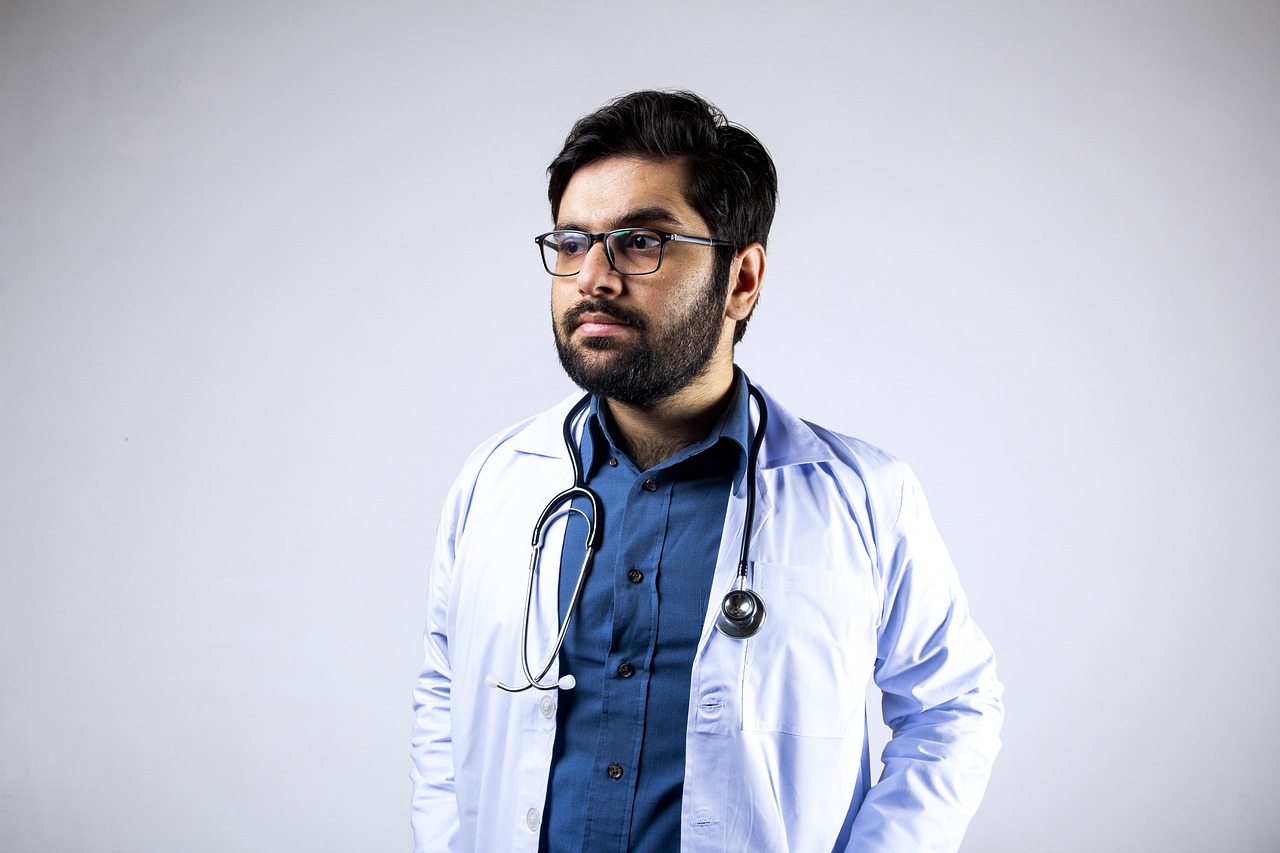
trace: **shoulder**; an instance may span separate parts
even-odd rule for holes
[[[520,457],[563,459],[567,453],[563,444],[562,430],[564,419],[581,395],[575,394],[562,400],[547,410],[511,425],[489,437],[475,448],[464,462],[449,492],[455,498],[470,494],[482,477],[506,469]]]
[[[763,471],[775,471],[780,478],[796,477],[823,482],[839,491],[849,504],[865,506],[873,516],[891,524],[900,512],[905,492],[912,488],[915,478],[910,468],[902,459],[868,442],[796,416],[775,398],[765,393],[769,408],[769,425],[766,431],[766,443],[761,455]]]
[[[865,477],[880,479],[884,477],[899,478],[908,469],[906,463],[895,455],[871,443],[806,420],[801,422],[832,452],[834,464]]]
[[[900,482],[909,470],[906,464],[896,456],[868,442],[798,417],[771,395],[761,389],[768,406],[768,423],[764,446],[761,452],[761,466],[765,468],[784,468],[802,465],[823,467],[841,475],[877,481],[888,480]]]

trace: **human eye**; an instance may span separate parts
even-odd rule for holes
[[[590,241],[588,235],[582,232],[574,231],[559,231],[552,234],[549,239],[554,246],[558,254],[562,256],[573,257],[583,254],[588,250]]]
[[[627,231],[623,242],[627,251],[634,253],[654,253],[661,247],[661,236],[655,231],[644,229]]]

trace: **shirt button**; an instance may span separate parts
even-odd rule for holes
[[[624,678],[629,678],[633,676],[635,672],[635,667],[628,662],[624,662],[617,669],[618,674]]]
[[[610,778],[614,780],[617,780],[621,778],[623,774],[623,769],[620,765],[612,764],[607,767],[607,773]]]
[[[644,575],[642,571],[637,568],[633,568],[627,572],[627,579],[634,584],[640,583],[643,579]]]
[[[531,832],[535,832],[538,830],[540,823],[540,816],[537,809],[530,808],[526,815],[526,825]]]
[[[543,716],[550,719],[555,713],[555,704],[553,700],[550,696],[544,696],[540,702],[540,710]]]
[[[644,481],[643,485],[644,491],[653,492],[658,489],[658,484],[656,480],[652,478],[650,478]]]
[[[608,465],[611,467],[617,467],[619,463],[615,456],[610,456],[608,459]]]

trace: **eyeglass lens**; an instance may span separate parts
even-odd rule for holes
[[[603,235],[606,246],[606,253],[614,270],[623,274],[638,275],[654,273],[661,264],[664,242],[660,233],[650,229],[623,229]],[[555,231],[545,236],[541,242],[545,268],[554,275],[571,275],[580,271],[593,244],[592,235],[579,231]]]

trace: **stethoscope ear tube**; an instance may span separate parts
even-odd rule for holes
[[[542,538],[547,524],[554,515],[562,511],[580,512],[587,520],[589,528],[587,546],[594,550],[597,546],[600,535],[600,526],[596,520],[601,516],[598,496],[592,491],[584,486],[575,485],[556,495],[544,509],[535,526],[531,542],[535,555],[542,544]],[[590,503],[592,512],[590,516],[571,506],[571,501],[575,498],[583,498]],[[570,504],[567,510],[563,508],[566,503]]]
[[[513,693],[535,688],[539,690],[573,689],[577,681],[570,673],[563,676],[551,684],[541,682],[555,662],[562,647],[572,615],[580,599],[586,578],[589,573],[594,552],[588,536],[584,557],[573,593],[554,645],[544,664],[535,676],[529,662],[528,638],[534,586],[542,543],[540,533],[542,525],[558,510],[563,499],[572,497],[575,490],[571,489],[561,493],[544,512],[539,524],[539,533],[535,533],[534,541],[530,557],[524,614],[522,618],[520,663],[527,682],[523,686],[510,686],[498,681],[493,674],[488,675],[485,680],[486,686]],[[596,526],[594,518],[587,517],[589,528],[593,533]],[[570,504],[565,511],[587,515]]]
[[[576,684],[576,680],[570,673],[549,684],[541,682],[556,661],[590,569],[594,553],[600,542],[602,510],[597,495],[585,485],[580,454],[577,449],[572,427],[574,421],[590,402],[590,395],[584,395],[569,412],[564,421],[563,436],[573,466],[574,484],[551,499],[539,517],[533,529],[524,614],[522,619],[520,661],[527,684],[520,686],[505,685],[491,674],[484,679],[487,686],[514,693],[533,688],[540,690],[571,690]],[[545,529],[551,518],[561,512],[577,512],[586,519],[588,530],[584,557],[572,596],[555,643],[543,666],[535,676],[529,662],[528,637],[534,586]],[[590,504],[590,514],[572,505],[573,498],[582,498]]]

